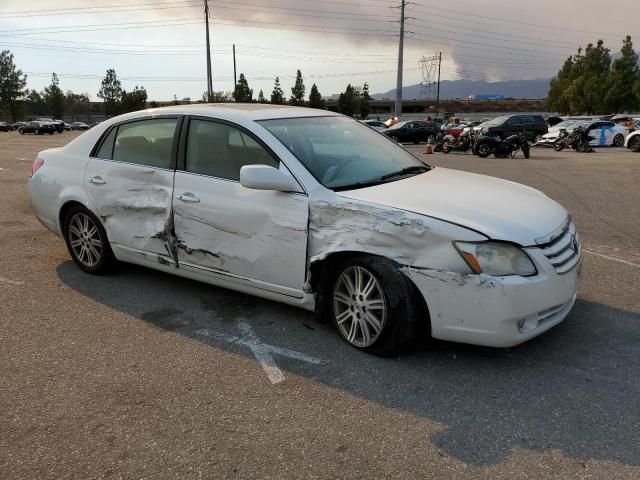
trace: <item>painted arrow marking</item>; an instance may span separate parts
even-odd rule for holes
[[[284,374],[274,360],[273,355],[277,355],[312,364],[317,365],[324,362],[320,359],[292,350],[264,343],[258,338],[250,325],[244,322],[239,322],[237,326],[242,336],[235,336],[222,333],[217,333],[207,329],[201,329],[194,332],[198,335],[248,347],[257,361],[262,367],[273,385],[283,382],[285,378]]]

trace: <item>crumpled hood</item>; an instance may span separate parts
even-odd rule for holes
[[[348,198],[401,209],[451,222],[480,232],[492,239],[514,242],[523,246],[535,245],[535,240],[549,234],[566,220],[568,213],[562,206],[538,190],[510,181],[482,175],[437,167],[429,172],[397,181],[361,189],[339,192],[340,196]]]

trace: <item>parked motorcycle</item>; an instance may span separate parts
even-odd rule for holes
[[[555,151],[559,152],[566,148],[570,148],[577,152],[584,153],[588,153],[593,151],[590,145],[591,141],[595,140],[595,136],[590,136],[588,131],[582,126],[578,126],[573,131],[569,132],[565,129],[560,129],[558,136],[553,145]]]
[[[442,152],[447,154],[453,151],[467,152],[472,150],[478,138],[478,136],[471,127],[457,137],[450,135],[446,135],[443,140]]]
[[[473,148],[473,153],[482,158],[486,158],[492,154],[497,158],[514,158],[519,151],[522,151],[526,159],[530,159],[530,148],[525,131],[521,134],[517,135],[512,135],[503,140],[496,137],[486,136],[481,136],[476,142]]]
[[[446,136],[444,132],[443,131],[439,131],[436,135],[434,140],[433,147],[434,152],[439,152],[443,151],[443,148],[444,140]]]

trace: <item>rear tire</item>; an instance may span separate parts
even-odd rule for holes
[[[556,142],[555,141],[553,147],[555,151],[560,152],[565,148],[565,147],[564,143]]]
[[[87,273],[99,275],[106,273],[111,270],[116,262],[105,231],[101,223],[96,216],[87,209],[79,205],[71,208],[67,213],[64,220],[63,232],[68,250],[73,260],[81,269]]]
[[[522,147],[522,151],[524,155],[525,159],[530,159],[530,149],[529,144],[525,141],[524,140]]]
[[[375,355],[388,356],[396,354],[407,347],[416,337],[419,307],[416,290],[410,281],[391,260],[382,257],[360,254],[339,263],[329,276],[327,302],[325,310],[329,315],[341,338],[355,348]]]
[[[448,143],[444,143],[442,147],[442,153],[447,154],[449,154],[450,153],[452,149],[451,145],[447,142]]]
[[[628,145],[630,150],[634,152],[640,152],[640,136],[636,136],[630,140],[629,145]]]
[[[18,131],[20,135],[24,135],[24,130],[21,128],[19,128]]]
[[[623,147],[624,145],[624,136],[620,134],[619,134],[614,137],[613,144],[612,146],[615,147]]]

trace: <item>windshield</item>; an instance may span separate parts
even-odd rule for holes
[[[390,127],[389,126],[389,130],[398,129],[402,127],[408,123],[406,122],[400,122]]]
[[[483,123],[479,126],[485,127],[483,126],[494,126],[503,124],[504,122],[510,118],[510,116],[501,116]]]
[[[553,128],[568,128],[568,127],[580,124],[585,122],[578,120],[565,120],[555,125]]]
[[[264,127],[289,149],[317,180],[325,187],[336,190],[354,189],[397,180],[410,175],[416,175],[430,168],[392,140],[355,120],[344,117],[309,117],[267,120],[258,122]],[[402,174],[398,173],[406,169],[413,170]]]

